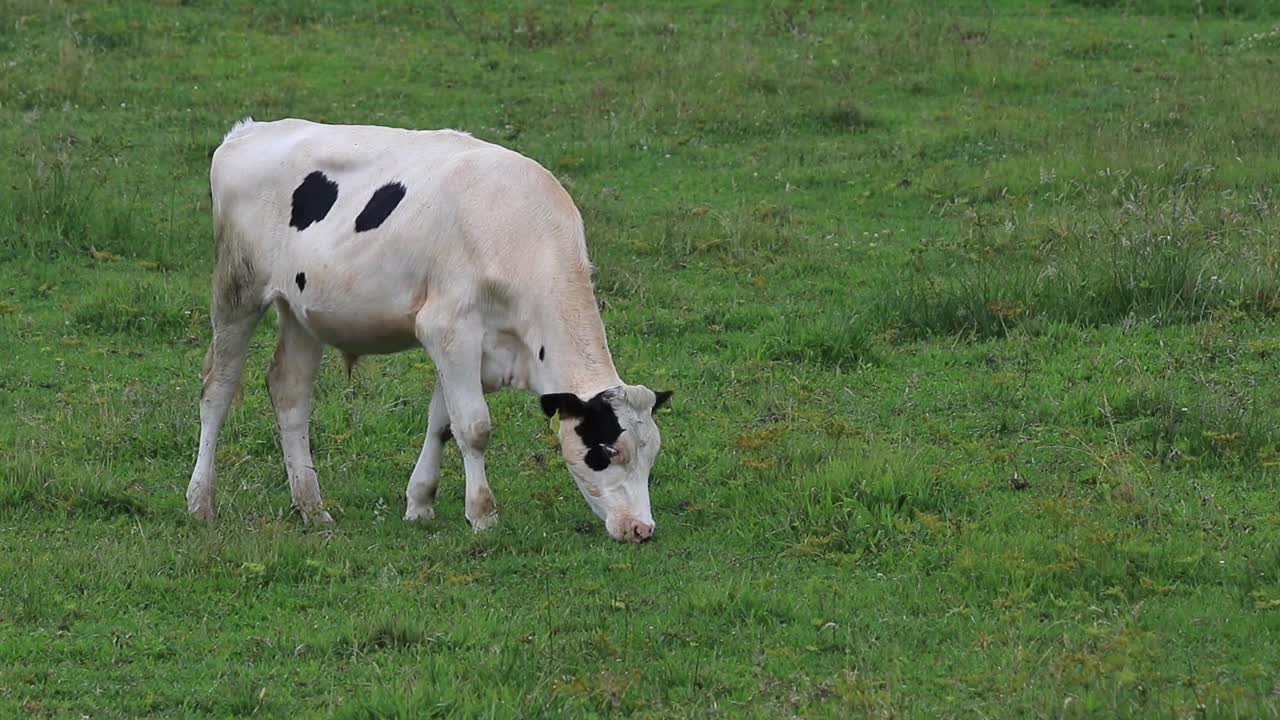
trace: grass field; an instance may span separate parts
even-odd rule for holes
[[[673,717],[1276,717],[1280,708],[1280,199],[1280,13],[1265,0],[1131,0],[698,4],[364,3],[5,0],[0,22],[0,716]],[[337,525],[314,530],[293,517],[263,375],[275,337],[270,316],[255,335],[243,401],[230,416],[219,452],[219,521],[211,527],[187,518],[183,496],[195,453],[212,250],[207,176],[210,154],[232,123],[244,116],[464,129],[532,156],[554,171],[582,208],[613,355],[625,380],[677,390],[652,480],[656,541],[638,547],[611,542],[573,486],[533,396],[510,392],[490,397],[496,433],[487,458],[503,524],[478,535],[463,520],[461,458],[449,446],[436,521],[403,523],[403,490],[420,446],[434,373],[423,352],[365,359],[349,381],[336,354],[325,355],[313,422],[316,464]]]

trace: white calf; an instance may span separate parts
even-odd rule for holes
[[[652,414],[671,394],[622,383],[613,364],[592,289],[581,218],[573,202],[551,173],[526,157],[455,131],[417,131],[365,126],[330,126],[292,119],[266,123],[238,122],[213,155],[211,178],[216,254],[211,309],[214,337],[205,362],[199,453],[187,492],[189,512],[211,520],[214,514],[214,459],[218,435],[242,373],[249,338],[266,307],[274,302],[279,318],[279,342],[266,379],[279,427],[293,504],[306,520],[328,522],[310,452],[309,419],[313,383],[325,344],[336,346],[349,358],[424,346],[438,369],[438,380],[430,404],[427,435],[408,484],[406,519],[432,518],[442,446],[451,437],[457,438],[465,468],[465,516],[476,530],[497,523],[496,505],[485,475],[484,456],[491,425],[483,394],[509,385],[539,393],[546,414],[561,414],[561,451],[583,496],[616,540],[645,541],[654,533],[647,481],[661,441]]]

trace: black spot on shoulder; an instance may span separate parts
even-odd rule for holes
[[[355,232],[362,232],[379,227],[398,205],[406,194],[406,187],[399,182],[391,182],[380,187],[375,191],[370,199],[355,221]]]
[[[538,353],[539,361],[543,361],[545,358],[545,347],[543,346],[544,347],[540,347],[539,354]]]
[[[306,282],[306,277],[304,272],[298,272],[295,277],[295,281],[298,287],[299,291],[305,290]]]
[[[305,229],[312,224],[323,220],[337,200],[339,189],[337,183],[331,180],[322,172],[317,170],[310,173],[293,192],[290,225],[300,231]]]

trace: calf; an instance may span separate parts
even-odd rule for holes
[[[641,542],[654,534],[647,481],[661,441],[652,415],[672,394],[622,382],[613,364],[593,292],[581,218],[569,195],[546,169],[519,154],[453,130],[417,131],[367,126],[333,126],[292,119],[265,123],[237,122],[213,155],[210,178],[216,251],[211,307],[213,340],[205,361],[198,457],[186,494],[189,512],[211,521],[214,514],[214,460],[218,435],[242,374],[249,338],[267,305],[276,305],[280,337],[266,380],[277,421],[294,506],[307,521],[332,522],[322,502],[310,451],[309,422],[312,388],[325,344],[339,348],[351,363],[357,356],[425,347],[437,369],[425,440],[407,487],[406,520],[431,519],[443,444],[452,437],[461,449],[465,474],[465,516],[476,530],[492,527],[499,517],[483,464],[491,423],[483,393],[510,386],[538,392],[546,415],[560,414],[560,449],[583,496],[614,539]]]

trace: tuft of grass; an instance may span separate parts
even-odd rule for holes
[[[363,638],[352,642],[351,647],[353,652],[366,652],[382,650],[398,651],[418,647],[424,647],[439,639],[428,633],[420,626],[412,623],[402,616],[392,615],[378,618],[371,622]]]
[[[476,44],[494,43],[525,50],[533,50],[564,44],[581,45],[591,43],[597,13],[593,12],[583,18],[569,17],[562,13],[545,15],[532,8],[521,11],[514,9],[504,15],[490,12],[482,12],[473,15],[461,12],[457,6],[450,4],[443,7],[444,15],[453,26]]]
[[[1033,292],[1027,289],[1027,274],[1000,270],[986,265],[960,272],[954,279],[945,279],[934,273],[915,272],[903,282],[887,287],[879,298],[875,315],[881,318],[892,336],[904,339],[914,339],[937,336],[1002,337],[1032,310]]]
[[[1265,0],[1199,0],[1193,3],[1176,0],[1067,0],[1068,4],[1094,9],[1116,10],[1135,15],[1191,15],[1201,17],[1256,18],[1272,17],[1274,7]]]
[[[93,178],[75,170],[65,160],[52,163],[39,162],[32,173],[22,180],[7,213],[0,214],[0,257],[46,260],[69,255],[88,254],[94,250],[130,247],[142,234],[130,208],[121,206],[109,199]]]
[[[144,290],[139,293],[132,293],[120,298],[97,298],[85,305],[78,307],[71,316],[70,321],[76,329],[93,334],[113,336],[147,336],[172,340],[193,337],[200,330],[192,319],[201,317],[199,312],[193,313],[192,309],[139,299],[138,294],[147,294]]]
[[[135,53],[141,51],[150,29],[147,24],[149,16],[142,8],[127,3],[98,7],[80,18],[75,25],[75,36],[78,44],[107,52]]]
[[[753,206],[739,205],[721,208],[702,206],[689,207],[679,206],[669,211],[665,220],[639,229],[635,242],[637,249],[662,258],[667,262],[686,263],[697,258],[710,258],[727,265],[750,264],[787,251],[802,240],[801,230],[794,224],[790,207],[770,202],[762,202]]]
[[[884,452],[871,447],[843,443],[831,449],[828,459],[811,468],[801,464],[799,472],[783,481],[780,477],[769,492],[779,525],[769,536],[785,554],[797,557],[822,556],[852,561],[865,556],[879,554],[920,534],[923,529],[916,520],[921,513],[943,518],[948,512],[948,491],[937,477],[932,477],[917,458],[894,452]]]
[[[839,312],[827,311],[808,316],[790,316],[782,320],[777,331],[761,328],[758,334],[767,338],[763,344],[763,354],[772,360],[809,363],[817,367],[833,370],[850,370],[864,364],[873,364],[878,361],[871,329],[864,320],[856,316],[847,316]]]
[[[81,477],[61,477],[50,472],[47,462],[39,460],[34,454],[20,453],[0,465],[0,512],[19,512],[30,509],[43,512],[65,513],[70,516],[109,518],[120,516],[145,516],[149,510],[149,500],[134,488],[129,487],[98,472],[88,472],[88,476],[100,476],[97,482],[87,482]]]
[[[1235,465],[1257,467],[1268,466],[1277,463],[1277,436],[1249,397],[1223,393],[1193,392],[1164,383],[1139,382],[1102,407],[1101,414],[1107,424],[1124,434],[1130,444],[1156,462],[1180,465],[1222,467]]]
[[[1244,229],[1241,222],[1246,205],[1207,195],[1199,172],[1173,187],[1159,188],[1124,174],[1106,189],[1084,188],[1081,193],[1094,208],[1094,216],[1055,221],[1029,231],[1016,228],[997,239],[975,214],[970,214],[977,258],[943,271],[918,265],[904,280],[884,288],[878,312],[894,332],[910,339],[944,334],[999,338],[1033,320],[1093,327],[1116,324],[1149,323],[1158,326],[1202,322],[1223,308],[1236,308],[1269,316],[1280,310],[1280,249],[1253,243],[1255,228]],[[1262,227],[1280,227],[1280,214],[1267,199],[1250,201]]]
[[[235,675],[228,681],[222,683],[216,696],[207,698],[198,704],[203,711],[211,713],[226,713],[234,717],[274,716],[282,710],[280,702],[275,696],[274,689],[267,687],[244,675]]]
[[[845,100],[836,103],[824,111],[815,118],[817,126],[821,129],[831,132],[843,133],[848,132],[858,133],[867,131],[875,124],[873,118],[862,108],[849,101]]]

